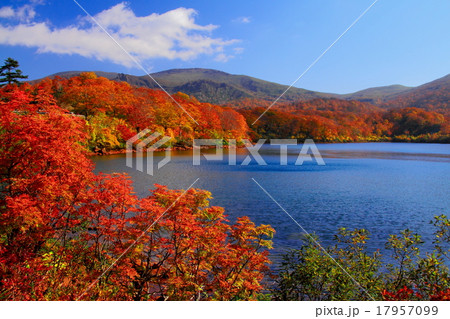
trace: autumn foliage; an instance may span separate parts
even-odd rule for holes
[[[210,192],[196,189],[185,191],[170,190],[158,184],[145,199],[134,195],[129,177],[124,174],[93,174],[91,161],[87,159],[86,141],[91,137],[84,118],[71,115],[58,106],[53,94],[45,87],[30,88],[12,86],[1,91],[0,116],[0,300],[220,300],[255,299],[262,287],[261,283],[268,266],[267,250],[271,245],[273,230],[270,226],[257,226],[244,216],[232,224],[228,222],[222,208],[209,206]],[[100,122],[102,114],[95,112],[89,115]]]
[[[182,93],[168,96],[164,91],[132,87],[128,83],[112,81],[102,77],[98,77],[91,71],[69,79],[58,78],[46,79],[35,85],[23,89],[31,91],[41,90],[50,94],[55,98],[56,104],[65,110],[84,117],[87,123],[88,141],[88,146],[90,150],[98,149],[111,150],[124,148],[125,141],[138,132],[147,128],[162,135],[171,137],[170,145],[166,146],[191,147],[193,138],[235,139],[240,140],[247,137],[248,126],[243,116],[229,107],[223,107],[207,103],[201,103],[194,98]]]
[[[208,103],[200,103],[196,98],[179,92],[171,96],[160,90],[134,87],[125,82],[112,81],[98,76],[92,72],[86,72],[68,79],[58,77],[47,79],[33,85],[27,85],[22,89],[36,95],[43,93],[53,96],[55,103],[63,109],[84,118],[87,124],[86,131],[88,135],[87,146],[89,150],[99,152],[124,149],[126,140],[145,128],[171,138],[165,147],[191,148],[194,138],[231,139],[241,140],[249,137],[255,140],[262,138],[294,138],[302,140],[311,138],[318,142],[366,142],[383,141],[426,142],[450,142],[450,115],[444,105],[416,104],[412,107],[399,98],[390,104],[377,106],[366,102],[344,100],[333,98],[294,102],[278,102],[260,118],[258,117],[268,108],[272,101],[248,99],[237,100],[221,106]]]
[[[386,301],[402,301],[421,300],[424,298],[419,292],[415,292],[414,290],[409,288],[405,286],[397,291],[392,292],[385,290],[382,293],[383,299]],[[434,301],[450,301],[450,290],[448,288],[444,290],[436,291],[431,295],[429,296],[429,300]]]
[[[409,107],[401,108],[395,107],[384,109],[365,102],[341,100],[337,99],[316,99],[308,101],[291,103],[281,103],[272,107],[255,124],[254,122],[267,108],[271,103],[263,103],[263,101],[245,100],[238,102],[235,106],[246,119],[251,129],[250,134],[253,138],[295,138],[303,140],[309,138],[322,142],[367,142],[382,141],[450,142],[450,129],[448,112],[435,111],[434,108],[425,108]]]
[[[190,147],[194,138],[241,139],[249,137],[314,139],[327,142],[378,141],[382,140],[447,142],[450,134],[447,114],[439,113],[440,109],[409,107],[385,110],[363,102],[320,99],[283,105],[269,110],[250,130],[249,126],[265,109],[265,102],[244,101],[240,109],[200,102],[182,93],[169,96],[162,91],[140,88],[98,77],[93,73],[82,73],[79,77],[47,79],[35,84],[8,85],[0,89],[0,300],[252,300],[258,298],[269,264],[268,253],[274,231],[269,225],[257,226],[245,216],[232,223],[228,222],[223,208],[209,206],[210,193],[200,189],[172,190],[158,184],[145,198],[136,197],[127,174],[94,174],[92,162],[86,157],[93,151],[123,149],[127,140],[145,128],[171,138],[167,146]],[[440,250],[440,241],[449,243],[449,220],[442,216],[435,219],[438,229],[435,254],[418,258],[418,237],[406,232],[390,238],[389,246],[402,261],[401,267],[391,266],[389,279],[380,278],[378,255],[369,256],[361,249],[367,238],[364,230],[352,232],[342,230],[339,240],[349,248],[328,251],[355,272],[358,280],[372,289],[374,294],[386,300],[426,299],[449,300],[448,274],[442,260],[449,254]],[[310,243],[289,257],[285,274],[281,273],[280,290],[274,297],[281,299],[298,298],[362,299],[365,294],[348,279],[317,247]]]

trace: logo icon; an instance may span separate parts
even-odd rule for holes
[[[298,148],[292,149],[299,152],[294,165],[302,166],[305,161],[316,162],[318,166],[326,165],[317,147],[312,139],[306,139],[299,151],[297,139],[270,139],[272,140],[261,139],[254,144],[245,138],[240,142],[242,148],[245,148],[247,154],[241,162],[237,163],[236,148],[237,150],[237,141],[234,139],[227,140],[227,154],[224,154],[224,139],[193,139],[193,166],[201,165],[201,160],[202,156],[206,161],[222,161],[226,155],[228,158],[228,165],[233,166],[237,165],[246,166],[253,160],[259,165],[265,166],[267,164],[259,152],[265,144],[279,147],[280,165],[288,165],[288,146]],[[127,154],[126,155],[126,166],[133,169],[133,149],[135,149],[136,156],[135,167],[138,171],[144,172],[144,158],[146,158],[146,173],[153,176],[154,172],[154,152],[165,145],[172,137],[164,136],[158,132],[152,133],[149,129],[145,129],[126,141]],[[171,147],[166,147],[164,151],[164,157],[157,163],[157,170],[159,170],[171,161]],[[200,152],[202,148],[215,149],[215,154],[205,153]],[[161,157],[158,153],[157,158]]]
[[[136,151],[136,169],[139,171],[144,172],[144,154],[146,154],[146,173],[153,176],[154,170],[154,152],[159,148],[172,139],[167,136],[163,136],[157,132],[150,134],[152,132],[148,129],[145,129],[126,141],[126,166],[132,168],[133,168],[133,147],[137,141],[138,142],[135,147]],[[157,168],[158,170],[171,161],[171,148],[169,147],[165,149],[165,155],[163,159],[157,163]],[[162,137],[153,144],[150,144],[158,138]]]

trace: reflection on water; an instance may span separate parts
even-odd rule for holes
[[[342,158],[355,159],[360,158],[383,159],[406,160],[431,161],[450,162],[450,146],[445,144],[421,144],[399,143],[354,143],[350,144],[319,144],[318,147],[323,158]],[[260,153],[275,155],[279,153],[279,146],[266,145]],[[298,155],[300,146],[296,147],[289,147],[288,152],[289,155]]]
[[[274,241],[273,259],[277,262],[277,257],[284,249],[300,247],[302,234],[299,228],[252,180],[254,177],[307,231],[317,233],[326,244],[330,244],[337,227],[366,228],[372,233],[369,249],[384,249],[384,244],[388,235],[407,228],[422,234],[427,242],[423,250],[431,250],[432,229],[428,223],[436,214],[450,214],[450,145],[434,144],[380,143],[360,143],[356,144],[322,144],[317,145],[325,161],[326,166],[319,166],[312,162],[306,162],[301,166],[294,166],[301,146],[289,147],[287,166],[280,165],[279,150],[278,146],[264,145],[260,153],[268,165],[258,166],[254,160],[248,165],[229,166],[226,149],[224,161],[202,161],[201,166],[192,166],[192,151],[173,152],[171,162],[151,176],[125,166],[125,155],[118,155],[94,158],[97,172],[126,172],[131,175],[136,192],[139,196],[145,196],[154,183],[167,185],[172,188],[187,188],[195,179],[200,178],[195,187],[210,190],[214,197],[211,204],[225,207],[230,220],[246,214],[257,224],[271,224],[277,232]],[[245,149],[237,149],[237,162],[239,165],[247,154]],[[157,152],[155,163],[164,155]],[[205,150],[204,153],[214,153],[214,150]]]

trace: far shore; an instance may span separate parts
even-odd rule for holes
[[[399,143],[422,144],[450,144],[449,142],[442,142],[432,141],[428,142],[420,141],[414,141],[392,140],[381,140],[379,141],[366,141],[344,142],[316,142],[316,144],[351,144],[374,143]],[[103,156],[123,154],[130,153],[136,153],[135,149],[131,150],[125,149],[110,150],[100,149],[97,151],[89,151],[87,156]],[[193,150],[193,146],[175,146],[168,148],[159,148],[152,150],[155,152],[163,152],[167,150],[176,151],[184,151]],[[202,149],[210,149],[216,147],[212,145],[203,145],[199,147]],[[222,145],[223,149],[227,149],[230,147],[227,145]],[[243,148],[246,146],[238,145],[237,148]]]

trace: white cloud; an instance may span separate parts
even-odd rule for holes
[[[238,23],[247,24],[251,22],[251,17],[239,17],[235,19],[234,18],[233,22]]]
[[[16,17],[22,21],[30,21],[35,18],[36,13],[33,6],[29,5],[24,5],[16,10]]]
[[[7,6],[0,8],[0,18],[5,18],[16,19],[21,21],[28,22],[32,20],[35,17],[36,13],[34,9],[33,5],[28,5],[28,4],[23,6],[16,9],[14,9],[10,6]]]
[[[237,47],[233,49],[234,53],[237,54],[242,54],[244,52],[244,48],[240,47]]]
[[[14,9],[12,7],[8,6],[0,8],[0,18],[9,18],[14,17],[15,13]]]
[[[224,62],[224,63],[228,61],[230,59],[234,57],[235,56],[230,55],[227,55],[223,53],[221,53],[217,55],[214,60],[218,62]]]
[[[203,54],[213,55],[216,60],[225,61],[231,57],[225,53],[225,47],[237,42],[237,40],[225,40],[211,36],[212,31],[218,27],[214,25],[199,25],[195,23],[195,9],[180,8],[161,14],[151,14],[147,16],[138,17],[125,3],[120,3],[111,8],[98,13],[94,17],[130,54],[142,61],[154,58],[192,60]],[[11,26],[0,25],[0,44],[13,45],[20,45],[28,47],[36,47],[40,53],[50,52],[60,54],[77,54],[85,57],[111,61],[117,64],[128,66],[133,66],[133,62],[90,18],[86,17],[81,20],[79,24],[61,28],[54,28],[46,22],[21,23]],[[8,6],[0,9],[5,15],[10,14]],[[31,18],[31,11],[26,11],[22,14]],[[20,8],[14,11],[17,16]]]

